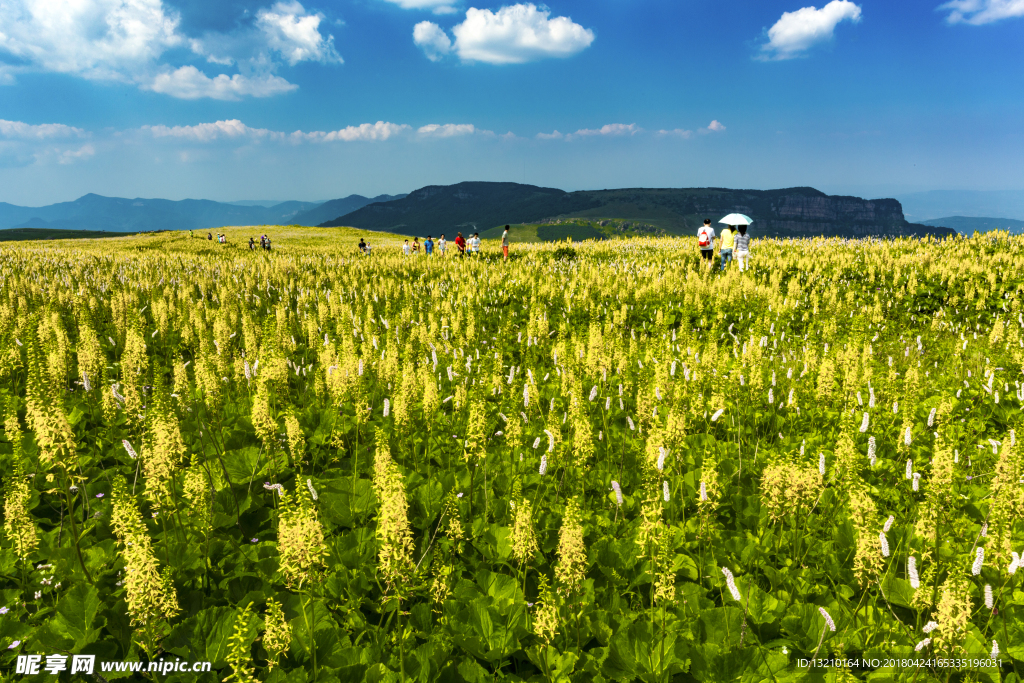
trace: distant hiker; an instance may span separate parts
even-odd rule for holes
[[[365,246],[365,252],[367,256],[369,256],[372,248],[370,244],[367,243]]]
[[[419,250],[420,250],[420,246],[418,238],[414,238],[412,249],[413,254],[418,254]]]
[[[193,232],[190,228],[189,233],[189,238],[192,239],[193,237]]]
[[[410,247],[408,239],[407,238],[404,242],[402,249],[403,249],[403,254],[407,257],[410,253]]]
[[[710,219],[704,219],[704,225],[697,231],[698,242],[698,246],[701,252],[701,258],[708,262],[709,269],[714,256],[714,241],[716,236],[714,229],[711,225]]]
[[[480,245],[481,241],[479,237],[478,233],[474,233],[473,237],[469,240],[469,244],[471,251],[473,255],[479,256],[480,250]]]
[[[429,234],[423,244],[424,253],[429,256],[433,254],[434,243],[431,236]]]
[[[212,241],[213,238],[212,233],[208,233],[208,240],[211,241]]]
[[[509,248],[509,234],[510,226],[506,225],[503,232],[502,236],[502,240],[501,244],[503,253],[503,260],[506,261],[508,260]]]
[[[732,261],[733,252],[735,241],[735,232],[733,226],[727,225],[723,232],[721,239],[720,253],[721,259],[721,265],[720,270],[724,271],[728,262]]]
[[[466,242],[463,237],[461,232],[458,232],[455,243],[459,251],[459,256],[464,256],[466,248]]]
[[[271,240],[268,235],[266,239],[266,248],[267,252],[272,250],[272,245]]]
[[[250,237],[249,243],[249,247],[250,251],[254,251],[255,249],[255,241],[253,237]]]
[[[444,256],[446,252],[447,241],[445,239],[444,234],[441,234],[437,244],[438,250],[440,256]]]
[[[361,238],[358,245],[360,252],[365,253],[366,253],[366,248],[367,246],[363,238]]]
[[[734,254],[738,264],[739,271],[742,272],[748,269],[749,249],[750,237],[747,233],[747,226],[742,224],[739,228],[739,234],[735,238],[735,243]]]

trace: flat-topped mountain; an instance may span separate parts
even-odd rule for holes
[[[706,217],[715,223],[724,215],[735,212],[746,214],[754,220],[753,233],[761,236],[800,237],[819,235],[852,237],[914,235],[953,235],[954,231],[941,227],[912,224],[905,220],[900,203],[894,199],[867,200],[848,196],[832,196],[807,187],[772,190],[736,190],[720,188],[649,189],[645,188],[572,192],[515,183],[464,182],[451,186],[426,186],[399,200],[371,204],[320,225],[325,226],[346,226],[420,236],[432,233],[460,231],[482,232],[503,224],[562,223],[576,219],[589,222],[616,219],[651,228],[665,234],[693,234]]]

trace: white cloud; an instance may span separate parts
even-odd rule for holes
[[[713,120],[706,128],[699,129],[700,134],[704,134],[722,132],[726,130],[726,127],[717,120]]]
[[[57,160],[59,164],[66,165],[91,157],[95,154],[95,149],[91,144],[87,144],[75,150],[70,149],[58,151]]]
[[[488,134],[493,134],[492,132],[478,129],[472,124],[429,124],[419,128],[417,131],[420,136],[429,137],[447,138],[467,135],[471,135],[475,133]]]
[[[83,137],[87,134],[82,129],[61,124],[44,124],[34,125],[21,122],[0,119],[0,137],[10,139],[36,140],[72,137]]]
[[[349,126],[339,130],[328,132],[315,132],[302,134],[305,139],[317,142],[346,141],[380,141],[387,140],[393,136],[400,134],[411,129],[409,125],[379,121],[374,124],[366,123],[356,126]]]
[[[633,135],[642,130],[635,124],[620,124],[607,124],[598,129],[580,129],[572,135],[584,137],[591,136],[610,136]]]
[[[415,25],[413,35],[415,44],[420,47],[431,61],[438,61],[451,52],[452,48],[451,40],[438,24],[427,21],[423,21]]]
[[[537,139],[542,140],[563,139],[565,137],[562,133],[555,129],[552,133],[538,133],[536,136]]]
[[[820,9],[813,7],[805,7],[796,11],[783,13],[781,17],[768,31],[769,42],[762,46],[761,59],[782,60],[800,56],[815,45],[832,39],[835,27],[845,19],[857,24],[861,19],[861,7],[848,0],[833,0]]]
[[[193,99],[208,98],[220,100],[237,100],[244,96],[267,97],[284,93],[297,89],[297,86],[280,77],[269,74],[251,77],[236,74],[230,77],[223,73],[211,79],[192,65],[181,67],[175,71],[158,74],[147,87],[155,92],[169,95],[181,99]]]
[[[213,123],[205,123],[189,126],[178,126],[170,127],[163,125],[143,126],[142,130],[147,131],[157,138],[163,138],[167,137],[198,142],[211,142],[219,139],[262,138],[273,135],[272,131],[265,129],[255,129],[247,126],[238,119],[217,121]]]
[[[685,139],[689,139],[693,135],[693,131],[684,129],[677,128],[675,129],[667,130],[663,129],[658,131],[658,135],[663,136],[677,137]]]
[[[0,85],[12,83],[17,71],[42,71],[64,73],[88,79],[136,83],[139,87],[185,99],[209,98],[231,100],[247,96],[265,97],[290,91],[298,87],[273,74],[282,62],[293,66],[305,60],[339,64],[342,60],[334,48],[333,37],[319,31],[324,17],[318,13],[308,13],[297,0],[283,0],[258,11],[251,25],[232,33],[214,33],[193,39],[179,32],[180,16],[160,0],[0,0],[0,53],[16,58],[18,66],[0,65]],[[220,74],[212,79],[190,64],[176,69],[160,60],[169,49],[187,46],[213,64],[237,64],[242,74]]]
[[[431,10],[436,14],[450,14],[457,11],[452,5],[453,3],[448,0],[386,0],[397,5],[404,9]]]
[[[309,132],[297,131],[288,133],[261,128],[252,128],[235,119],[193,125],[168,127],[164,125],[144,126],[140,129],[156,138],[171,138],[179,140],[200,143],[207,143],[222,140],[266,140],[299,142],[368,141],[382,141],[410,130],[412,126],[379,121],[374,124],[366,123],[333,131],[315,131]]]
[[[414,30],[414,42],[422,47],[430,58],[435,60],[452,50],[465,62],[478,61],[493,64],[515,64],[553,57],[570,57],[588,47],[594,40],[594,33],[566,17],[550,18],[550,10],[528,3],[501,7],[496,13],[486,9],[469,8],[466,13],[466,19],[452,29],[455,39],[453,44],[440,27],[430,22],[422,22],[417,27],[420,31],[420,38]],[[451,49],[444,49],[446,42],[451,45]]]
[[[132,81],[133,76],[144,70],[166,50],[181,44],[182,38],[177,31],[179,20],[177,13],[165,10],[161,0],[90,0],[62,1],[6,0],[0,3],[0,51],[6,52],[31,65],[47,71],[72,74],[90,79]]]
[[[333,62],[340,63],[342,59],[335,50],[333,43],[333,36],[324,37],[319,31],[319,25],[323,18],[322,14],[308,14],[299,2],[293,0],[289,2],[277,2],[270,10],[262,9],[257,13],[256,25],[265,35],[269,48],[279,53],[292,66],[303,61]]]
[[[939,10],[949,10],[946,21],[951,24],[966,23],[974,25],[982,25],[1009,18],[1024,17],[1024,0],[952,0],[938,7]]]

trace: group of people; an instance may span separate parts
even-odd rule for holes
[[[458,232],[454,243],[459,256],[464,256],[467,252],[472,256],[480,256],[481,239],[478,233],[474,233],[467,241],[463,236],[462,232]],[[422,250],[424,254],[429,256],[434,254],[435,248],[439,256],[446,256],[448,243],[443,233],[436,243],[429,234],[422,244]],[[417,255],[421,249],[419,238],[413,238],[412,244],[407,238],[403,243],[402,250],[404,255]],[[506,224],[502,236],[502,245],[503,259],[507,260],[509,256],[509,236],[510,226]],[[365,253],[369,254],[369,247],[361,238],[359,248]]]
[[[739,271],[746,271],[749,266],[749,255],[750,237],[747,233],[747,225],[732,226],[727,225],[718,239],[719,244],[720,270],[724,271],[729,263],[735,258],[737,262]],[[697,236],[702,259],[707,262],[707,267],[712,268],[714,263],[716,234],[709,218],[705,219],[702,227],[698,229]]]
[[[267,251],[271,251],[271,242],[270,237],[264,234],[260,236],[259,243],[259,248]],[[249,249],[254,252],[256,248],[256,242],[254,237],[250,237],[249,244]]]

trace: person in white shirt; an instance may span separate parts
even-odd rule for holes
[[[698,246],[701,252],[701,256],[707,263],[708,267],[711,267],[714,257],[714,249],[715,231],[711,224],[710,219],[704,219],[704,225],[697,230]]]
[[[469,240],[469,244],[472,254],[479,256],[481,240],[480,239],[478,233],[474,233],[473,237]]]
[[[404,255],[408,256],[410,252],[410,246],[408,240],[406,239],[402,247]]]
[[[444,256],[446,251],[446,245],[447,243],[443,234],[442,233],[437,243],[437,248],[440,256]]]

